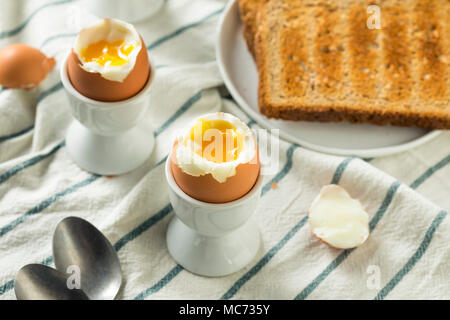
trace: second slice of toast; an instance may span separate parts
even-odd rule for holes
[[[258,27],[258,15],[262,7],[267,0],[238,0],[240,15],[243,25],[243,33],[249,50],[254,57],[254,42]]]

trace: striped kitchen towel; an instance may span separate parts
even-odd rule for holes
[[[66,216],[79,216],[96,225],[113,243],[122,263],[124,284],[118,298],[123,299],[450,299],[450,251],[448,246],[450,223],[447,211],[450,207],[450,133],[445,133],[430,143],[402,154],[374,159],[345,158],[321,154],[284,141],[279,141],[279,167],[266,177],[259,206],[252,218],[260,228],[262,239],[261,251],[248,267],[227,277],[206,278],[191,274],[175,263],[168,253],[165,242],[165,232],[173,213],[168,197],[164,175],[164,162],[175,131],[200,114],[222,110],[234,113],[256,130],[259,126],[231,101],[218,94],[222,81],[216,62],[214,47],[218,20],[226,2],[222,0],[167,0],[160,14],[137,25],[159,70],[154,83],[150,110],[143,120],[154,126],[157,143],[153,154],[141,167],[126,175],[110,177],[89,174],[76,166],[68,156],[64,140],[65,132],[72,119],[67,108],[67,100],[56,68],[39,88],[28,92],[0,88],[0,299],[15,299],[13,279],[19,268],[28,263],[53,264],[51,240],[55,225]],[[75,27],[81,8],[78,0],[2,0],[0,4],[0,48],[15,42],[22,42],[39,48],[60,62],[71,46],[77,31]],[[351,250],[336,250],[323,245],[312,236],[307,221],[307,210],[322,186],[331,183],[340,184],[361,201],[370,216],[371,235],[362,247]]]

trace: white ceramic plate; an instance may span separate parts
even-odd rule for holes
[[[299,122],[268,119],[258,111],[257,92],[258,75],[255,63],[247,48],[242,31],[242,24],[240,19],[237,1],[230,1],[222,17],[220,24],[219,37],[216,50],[219,66],[227,88],[237,103],[260,125],[268,129],[280,129],[280,136],[289,141],[317,151],[340,155],[366,157],[377,157],[401,152],[429,141],[439,135],[442,131],[432,131],[415,128],[406,128],[390,126],[380,126],[365,124],[358,125],[347,123],[325,123]]]

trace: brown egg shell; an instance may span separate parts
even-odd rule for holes
[[[55,59],[47,57],[46,55],[36,48],[23,44],[16,43],[8,46],[0,50],[0,85],[10,88],[32,89],[38,85],[44,80],[55,65]]]
[[[114,102],[124,100],[132,97],[141,91],[147,82],[151,73],[148,55],[144,41],[141,36],[142,47],[137,56],[135,65],[133,69],[123,81],[124,82],[113,81],[103,78],[100,73],[94,73],[88,72],[81,67],[81,62],[73,49],[67,61],[67,70],[69,79],[76,90],[83,95],[94,100],[106,102]]]
[[[256,154],[250,163],[240,164],[236,167],[236,174],[228,179],[223,183],[218,182],[210,173],[202,176],[197,177],[187,174],[179,168],[176,162],[176,158],[177,142],[173,146],[170,163],[171,169],[175,181],[182,191],[191,197],[200,201],[211,203],[224,203],[236,200],[246,195],[254,186],[258,178],[260,170],[260,164],[258,148],[255,141]]]

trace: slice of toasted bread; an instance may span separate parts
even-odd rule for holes
[[[385,0],[376,1],[354,0],[343,1],[325,0],[269,0],[246,17],[257,15],[257,22],[244,22],[250,26],[254,23],[252,45],[259,72],[259,103],[261,112],[269,117],[291,120],[324,121],[345,121],[356,123],[390,124],[404,126],[417,126],[425,128],[450,129],[450,0]],[[381,10],[381,29],[369,29],[366,22],[371,15],[366,11],[370,3],[378,3]],[[256,0],[241,0],[241,7],[251,8]]]
[[[257,32],[258,26],[257,18],[261,7],[267,0],[239,0],[238,2],[241,19],[243,23],[243,31],[246,42],[249,50],[254,57],[254,39]]]

